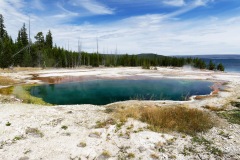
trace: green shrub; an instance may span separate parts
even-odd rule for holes
[[[64,125],[60,128],[66,130],[69,128],[65,125]]]
[[[11,124],[12,123],[8,122],[7,121],[6,126],[11,126]]]

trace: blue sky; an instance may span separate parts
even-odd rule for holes
[[[96,51],[96,38],[98,38],[100,52],[105,53],[114,53],[117,47],[118,53],[127,53],[131,54],[146,53],[155,53],[164,55],[209,54],[240,54],[240,35],[240,4],[240,0],[136,0],[41,0],[0,0],[0,13],[3,14],[8,33],[16,40],[18,31],[21,27],[23,23],[28,23],[29,15],[31,20],[31,38],[34,42],[34,36],[41,30],[45,35],[49,29],[52,31],[55,43],[59,46],[72,50],[77,50],[78,41],[79,39],[82,45],[82,50],[90,52]]]

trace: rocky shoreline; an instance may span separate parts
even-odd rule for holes
[[[240,125],[232,122],[228,119],[224,117],[225,113],[239,109],[238,102],[240,102],[240,74],[234,73],[227,73],[197,70],[185,70],[181,68],[158,68],[158,70],[143,70],[139,68],[95,68],[91,69],[82,68],[73,70],[61,69],[53,69],[28,71],[5,72],[1,71],[0,76],[9,77],[22,83],[33,84],[42,82],[33,78],[33,73],[41,77],[82,76],[92,76],[114,78],[140,76],[189,79],[199,79],[217,81],[224,81],[228,82],[224,91],[219,91],[217,96],[188,101],[179,102],[169,101],[131,101],[119,102],[103,106],[85,105],[48,106],[32,104],[24,104],[13,96],[8,96],[0,95],[0,159],[10,160],[15,159],[25,160],[30,159],[118,159],[222,159],[240,159]],[[148,124],[132,118],[130,118],[124,123],[111,123],[113,116],[108,110],[117,108],[121,106],[156,106],[160,107],[170,105],[177,105],[179,104],[185,104],[192,108],[197,108],[208,112],[219,120],[217,125],[206,132],[199,133],[192,135],[176,132],[153,132],[148,128]],[[102,126],[98,126],[101,121],[110,122]]]

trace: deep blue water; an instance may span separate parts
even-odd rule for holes
[[[202,59],[208,64],[211,59],[215,64],[223,63],[222,64],[224,65],[226,73],[227,72],[240,72],[240,55],[196,55],[194,56],[182,56],[185,57],[197,57]]]
[[[45,101],[52,104],[58,104],[62,105],[67,104],[90,104],[103,105],[114,102],[118,101],[122,101],[134,99],[145,100],[184,100],[193,95],[200,95],[209,94],[211,91],[210,87],[213,83],[208,81],[188,80],[166,79],[145,79],[141,80],[98,80],[79,82],[75,82],[59,84],[46,84],[38,86],[35,86],[30,89],[30,93],[34,96],[42,98]]]
[[[211,59],[213,63],[217,64],[221,63],[223,64],[225,68],[225,72],[240,72],[240,59]],[[203,59],[207,64],[209,63],[210,59]]]

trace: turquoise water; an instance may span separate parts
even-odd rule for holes
[[[187,80],[165,79],[144,79],[140,80],[97,80],[81,82],[75,82],[59,84],[46,84],[38,86],[35,86],[30,89],[30,93],[34,96],[42,98],[45,101],[52,104],[57,104],[61,105],[68,104],[90,104],[103,105],[114,102],[118,101],[122,101],[134,99],[143,100],[185,100],[189,97],[193,95],[200,95],[209,94],[211,91],[210,87],[213,83],[212,82],[196,80]]]

